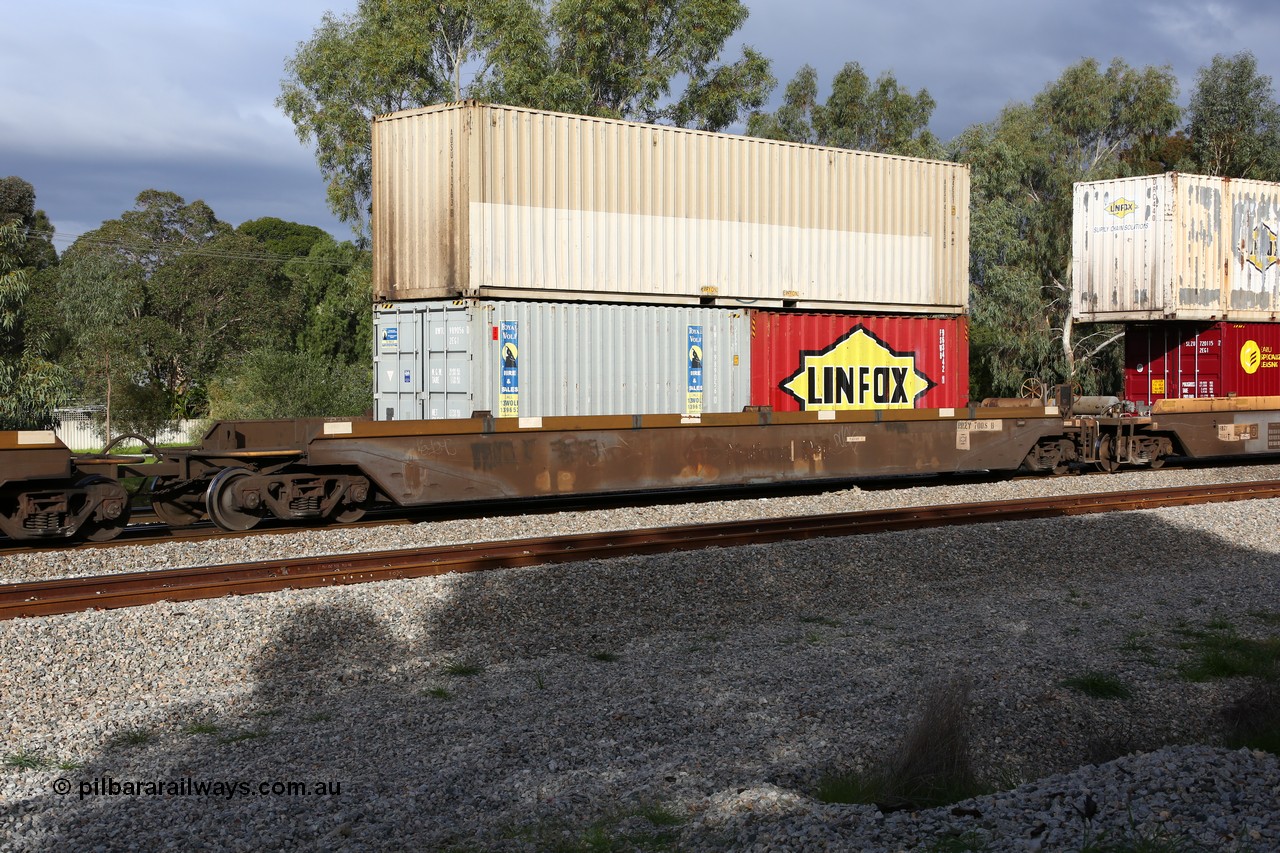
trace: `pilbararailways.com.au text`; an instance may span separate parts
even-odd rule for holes
[[[337,780],[316,780],[312,781],[290,780],[244,781],[231,779],[209,780],[186,777],[174,779],[145,779],[137,778],[119,779],[104,775],[92,779],[73,781],[64,777],[55,780],[51,785],[55,794],[63,796],[76,793],[80,799],[101,796],[169,796],[173,797],[192,796],[231,799],[239,797],[274,796],[298,797],[317,796],[339,796],[342,792],[342,782]]]

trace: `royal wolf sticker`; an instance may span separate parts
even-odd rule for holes
[[[914,353],[898,353],[860,324],[822,351],[802,353],[800,367],[778,386],[798,402],[802,411],[913,408],[916,401],[936,384],[917,368]]]

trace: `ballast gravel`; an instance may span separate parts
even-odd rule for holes
[[[1280,766],[1275,755],[1226,747],[1225,713],[1260,690],[1251,678],[1191,678],[1205,638],[1272,639],[1280,635],[1280,501],[1249,502],[811,541],[191,602],[0,623],[0,850],[464,850],[1072,850],[1148,840],[1171,849],[1280,850]],[[1251,467],[946,486],[509,518],[2,558],[4,580],[584,530],[886,506],[1277,477],[1275,468]],[[961,691],[973,769],[1000,792],[914,812],[825,803],[816,796],[826,780],[871,771],[901,754],[903,740],[940,690]],[[1115,699],[1079,687],[1091,681],[1120,686]]]

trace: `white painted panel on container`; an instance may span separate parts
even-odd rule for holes
[[[692,293],[733,298],[762,298],[931,307],[944,296],[936,289],[931,237],[838,231],[748,222],[732,222],[473,203],[471,207],[472,287],[584,291],[617,294],[641,292],[665,297]],[[619,259],[643,255],[647,250],[667,261],[659,267],[619,263]],[[717,256],[728,260],[712,271],[703,260]],[[652,246],[645,246],[645,234],[661,235]],[[897,261],[886,271],[886,258]]]

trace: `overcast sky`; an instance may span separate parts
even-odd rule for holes
[[[57,247],[129,209],[139,191],[155,188],[206,201],[220,218],[233,224],[267,215],[322,227],[345,240],[351,231],[329,213],[313,150],[296,139],[292,124],[275,106],[285,61],[316,28],[324,11],[351,12],[357,0],[220,0],[208,4],[174,0],[53,0],[8,6],[0,36],[0,173],[29,180],[59,233]],[[1195,85],[1196,72],[1216,55],[1252,50],[1263,73],[1280,80],[1280,5],[1271,0],[1132,0],[1125,2],[1038,0],[745,0],[752,13],[734,46],[749,43],[773,60],[778,99],[786,82],[806,61],[816,67],[824,88],[844,62],[859,61],[871,77],[889,69],[911,91],[927,87],[937,102],[931,130],[946,141],[972,123],[991,121],[1010,102],[1028,100],[1082,57],[1123,58],[1132,66],[1170,65],[1179,80],[1183,105]]]

